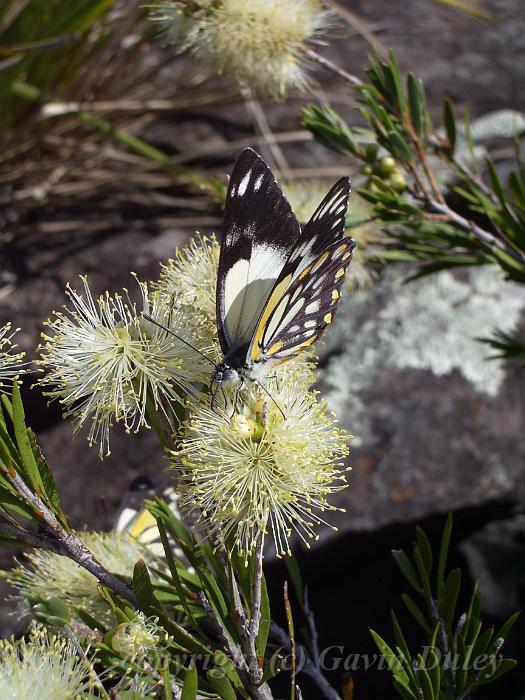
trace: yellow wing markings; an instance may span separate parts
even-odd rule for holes
[[[252,341],[251,358],[252,362],[256,362],[260,354],[261,342],[263,338],[268,321],[273,312],[281,300],[292,278],[292,274],[289,274],[276,286],[266,304],[258,324]]]

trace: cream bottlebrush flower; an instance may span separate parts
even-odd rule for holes
[[[168,640],[168,636],[165,630],[157,624],[158,618],[146,618],[144,614],[139,611],[132,620],[119,624],[116,629],[112,632],[111,639],[111,647],[118,653],[128,660],[132,660],[143,657],[154,650],[158,649]]]
[[[198,234],[188,242],[184,248],[176,250],[174,258],[169,260],[163,267],[158,281],[153,285],[168,305],[173,300],[184,321],[184,337],[215,361],[220,362],[221,356],[217,341],[216,318],[216,285],[220,250],[220,246],[214,235],[209,237]],[[203,371],[209,379],[210,365],[206,363]],[[200,360],[196,357],[195,362]]]
[[[270,380],[264,383],[273,400],[254,386],[242,391],[242,407],[229,420],[226,412],[212,410],[209,400],[194,404],[179,451],[173,453],[173,465],[180,475],[178,488],[183,506],[200,511],[202,520],[213,532],[232,539],[241,552],[251,552],[267,520],[270,524],[278,555],[290,553],[289,538],[294,529],[305,542],[314,536],[314,527],[323,521],[318,512],[334,509],[326,500],[326,496],[346,486],[339,460],[347,454],[347,435],[335,425],[335,421],[304,380],[290,369],[278,381]]]
[[[70,306],[46,322],[51,332],[43,335],[39,365],[48,370],[39,383],[51,387],[48,395],[59,399],[64,407],[64,415],[74,417],[77,431],[86,424],[90,425],[88,436],[89,443],[99,442],[100,457],[109,453],[109,435],[113,421],[122,422],[129,433],[148,426],[146,411],[148,400],[155,409],[169,413],[170,402],[180,401],[181,390],[185,393],[191,390],[191,380],[195,379],[194,352],[163,329],[145,320],[126,296],[104,294],[95,300],[92,295],[86,278],[82,278],[84,286],[83,295],[68,287]],[[184,332],[182,321],[176,310],[157,294],[150,295],[146,284],[140,282],[144,311],[164,325],[180,333]]]
[[[1,573],[18,592],[16,597],[29,602],[35,599],[44,599],[54,595],[71,606],[81,607],[105,625],[114,623],[114,616],[106,602],[101,597],[98,590],[98,580],[90,573],[70,559],[46,550],[34,550],[26,555],[24,561],[15,568]],[[116,575],[131,577],[137,561],[148,556],[147,550],[126,532],[101,533],[95,532],[78,533],[80,538],[104,567]],[[71,609],[71,614],[75,619],[75,611]]]
[[[18,353],[12,351],[18,346],[12,343],[12,339],[18,330],[12,331],[11,323],[6,323],[0,330],[0,390],[4,391],[9,389],[12,383],[23,370],[23,359],[26,354],[22,352]]]
[[[221,0],[212,2],[208,0],[197,0],[189,10],[187,2],[164,3],[157,7],[157,17],[181,44],[181,48],[190,48],[196,58],[217,72],[226,76],[263,94],[283,98],[289,88],[305,89],[311,82],[307,73],[308,63],[305,56],[305,50],[309,43],[317,42],[332,23],[331,15],[318,0]]]
[[[375,255],[378,245],[385,236],[372,221],[373,213],[371,205],[354,191],[351,196],[347,218],[345,234],[353,237],[357,244],[352,257],[352,262],[347,271],[346,280],[351,289],[361,289],[370,286],[374,279],[374,272],[371,265],[371,260]],[[311,217],[315,210],[326,194],[326,184],[321,180],[292,180],[283,184],[283,191],[289,201],[294,212],[301,223],[306,223]]]
[[[32,629],[28,640],[0,640],[0,697],[6,700],[66,700],[82,697],[93,689],[97,683],[96,675],[87,657],[82,658],[76,654],[71,642],[60,637],[50,635],[43,626],[35,625]]]

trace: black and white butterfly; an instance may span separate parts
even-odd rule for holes
[[[215,369],[214,380],[217,386],[241,385],[247,380],[259,382],[268,375],[268,369],[297,355],[316,341],[333,319],[340,297],[340,291],[356,242],[344,234],[346,213],[351,189],[349,178],[343,177],[331,188],[306,225],[301,226],[265,161],[253,149],[247,148],[238,155],[228,186],[218,272],[216,303],[218,336],[224,359]]]

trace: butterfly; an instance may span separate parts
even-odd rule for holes
[[[146,476],[141,476],[134,479],[130,484],[121,502],[118,514],[115,521],[114,528],[117,532],[126,532],[156,556],[161,557],[165,555],[156,519],[145,505],[145,500],[152,500],[160,495],[176,518],[181,519],[177,504],[178,496],[172,487],[166,484],[155,484]],[[178,548],[174,548],[175,556],[179,559],[183,559],[183,552]]]
[[[238,155],[228,184],[216,290],[216,311],[218,336],[224,360],[215,368],[213,380],[218,387],[233,385],[242,386],[246,379],[260,383],[268,374],[269,368],[293,358],[320,338],[326,326],[332,322],[340,297],[341,287],[356,244],[352,238],[344,235],[346,214],[351,187],[348,177],[341,178],[330,190],[316,209],[309,222],[302,227],[265,161],[252,148],[246,148]]]

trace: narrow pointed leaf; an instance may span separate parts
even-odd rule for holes
[[[432,569],[433,558],[432,551],[430,544],[426,535],[422,529],[418,526],[416,529],[416,534],[419,552],[420,552],[422,561],[428,578],[430,578]]]
[[[453,107],[451,102],[447,97],[443,104],[443,118],[449,146],[452,152],[455,150],[457,138],[457,134],[455,118]]]
[[[432,630],[424,615],[419,608],[415,602],[406,594],[402,594],[402,599],[405,605],[410,612],[418,623],[430,637]]]
[[[392,555],[396,563],[407,580],[413,587],[416,591],[421,592],[421,584],[416,571],[409,559],[404,550],[392,550]]]
[[[197,695],[198,683],[198,678],[196,666],[194,664],[186,671],[184,679],[184,684],[182,688],[181,700],[196,700]]]
[[[23,465],[23,475],[28,486],[29,486],[40,494],[45,493],[44,485],[42,481],[31,445],[25,423],[25,415],[19,385],[14,381],[12,402],[13,408],[13,426],[16,442]]]
[[[518,662],[516,660],[505,658],[498,662],[496,668],[490,667],[481,673],[478,683],[481,684],[486,684],[491,683],[516,667]]]
[[[442,600],[440,602],[440,608],[441,614],[448,630],[452,629],[453,619],[461,585],[461,570],[457,568],[451,571],[447,579]]]
[[[269,634],[271,619],[270,605],[265,576],[263,576],[262,581],[261,601],[259,630],[256,640],[256,648],[259,659],[263,659],[265,654]]]
[[[422,108],[423,106],[421,102],[420,91],[417,78],[410,72],[407,77],[408,103],[409,103],[410,117],[414,130],[418,136],[421,136],[424,122],[422,115]]]
[[[438,597],[441,598],[444,592],[445,582],[445,572],[452,529],[453,521],[452,513],[449,513],[447,517],[443,532],[439,554],[437,576],[437,587]]]
[[[206,674],[207,680],[216,692],[218,693],[221,700],[236,700],[236,694],[231,684],[228,679],[220,669],[210,669]]]
[[[394,680],[393,685],[394,688],[398,693],[404,700],[418,700],[418,699],[412,690],[407,686],[401,683],[397,680]]]

